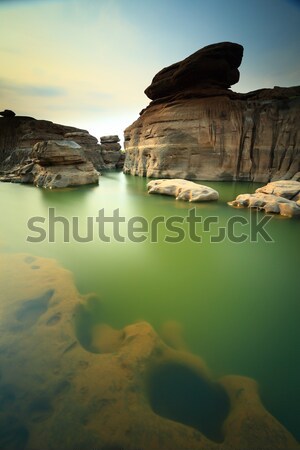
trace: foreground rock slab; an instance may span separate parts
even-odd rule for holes
[[[247,207],[254,208],[265,211],[267,213],[279,214],[288,217],[300,217],[300,182],[293,180],[279,180],[279,181],[268,183],[267,185],[257,189],[254,194],[242,194],[237,196],[236,199],[228,203],[230,206],[237,207]]]
[[[25,254],[0,254],[0,341],[1,357],[0,400],[0,450],[55,450],[94,449],[193,450],[288,450],[299,450],[299,446],[292,436],[263,406],[260,400],[257,383],[249,378],[237,376],[227,376],[215,381],[202,360],[188,351],[182,349],[179,338],[179,349],[169,347],[147,322],[141,322],[126,326],[118,331],[107,324],[97,324],[92,320],[88,339],[82,337],[81,321],[85,322],[90,310],[90,301],[97,301],[94,297],[82,297],[77,291],[71,274],[57,265],[56,261]],[[216,425],[219,429],[217,436],[209,428],[199,432],[197,427],[166,417],[154,408],[151,399],[151,385],[158,389],[156,376],[167,368],[174,370],[183,370],[208,388],[213,401],[223,401],[223,412]],[[211,412],[203,410],[204,421],[208,413],[214,421],[215,404]],[[178,341],[172,325],[171,335],[173,343]],[[184,384],[177,389],[185,389]],[[199,401],[199,409],[204,408]]]
[[[217,191],[209,187],[186,180],[178,179],[164,179],[160,180],[154,180],[150,181],[147,185],[149,195],[150,194],[160,194],[172,196],[176,197],[176,200],[183,200],[191,202],[195,202],[212,201],[219,199],[219,195]]]

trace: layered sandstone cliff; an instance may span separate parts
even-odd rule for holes
[[[75,142],[82,148],[86,160],[92,163],[96,170],[109,169],[114,168],[121,163],[122,156],[119,147],[112,152],[115,161],[115,165],[105,163],[104,158],[106,149],[98,143],[97,138],[91,135],[85,130],[59,124],[44,120],[37,120],[33,118],[24,116],[15,116],[13,112],[7,110],[0,113],[3,117],[0,120],[0,171],[8,173],[14,172],[15,167],[23,165],[30,156],[32,150],[35,144],[42,141],[47,141],[70,140]]]
[[[239,44],[221,43],[204,48],[182,61],[160,71],[145,92],[152,101],[135,122],[125,130],[125,144],[126,156],[124,172],[139,176],[173,178],[187,178],[193,180],[241,180],[265,182],[283,178],[288,179],[293,177],[300,169],[300,87],[263,89],[245,94],[235,93],[228,88],[239,80],[238,68],[242,59],[243,49]]]

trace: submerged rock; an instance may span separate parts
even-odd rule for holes
[[[80,296],[75,286],[70,272],[59,267],[55,261],[23,254],[0,255],[0,339],[1,361],[0,396],[2,409],[0,409],[0,448],[24,450],[85,449],[139,448],[145,450],[180,450],[184,449],[201,450],[254,450],[274,450],[299,449],[298,444],[289,432],[266,410],[260,400],[257,383],[247,377],[227,376],[215,381],[200,358],[183,349],[177,350],[167,346],[147,322],[134,323],[118,331],[105,324],[96,325],[93,317],[89,348],[87,344],[83,349],[80,331],[80,320],[86,321],[89,310],[89,298]]]
[[[195,183],[190,181],[179,179],[175,179],[167,180],[163,179],[161,180],[154,180],[150,181],[147,185],[149,195],[150,194],[159,194],[168,195],[176,197],[176,200],[185,200],[191,202],[197,202],[218,200],[219,196],[218,192],[211,188],[206,186]]]
[[[96,325],[93,317],[89,341],[82,338],[79,322],[83,316],[87,329],[88,298],[79,295],[70,272],[59,267],[55,261],[23,254],[0,255],[0,339],[1,361],[0,396],[0,449],[35,450],[43,448],[50,450],[62,449],[66,450],[99,448],[140,448],[144,450],[180,450],[184,449],[205,450],[237,450],[297,450],[299,446],[289,432],[265,409],[260,400],[255,380],[238,376],[227,376],[215,381],[200,358],[187,351],[174,349],[165,344],[148,323],[141,322],[116,330],[106,324]],[[179,387],[170,391],[169,385]],[[177,407],[179,400],[183,409]]]
[[[230,206],[237,207],[247,207],[260,209],[268,213],[280,214],[280,215],[289,217],[300,216],[300,182],[293,180],[279,180],[279,181],[268,183],[267,185],[257,189],[254,194],[242,194],[237,196],[236,199],[228,203]]]
[[[205,47],[184,60],[160,71],[145,92],[153,100],[148,107],[141,112],[139,118],[124,131],[126,156],[124,172],[129,174],[157,178],[181,178],[195,180],[239,180],[265,182],[282,178],[289,179],[300,171],[300,87],[263,89],[243,94],[236,93],[227,88],[239,80],[239,67],[243,53],[242,46],[232,43],[221,43]]]

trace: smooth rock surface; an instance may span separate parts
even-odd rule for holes
[[[183,200],[191,202],[197,202],[218,200],[219,196],[218,192],[211,188],[206,186],[195,183],[190,181],[179,179],[163,179],[161,180],[154,180],[150,181],[147,185],[149,195],[150,194],[159,194],[168,195],[176,197],[176,200]]]
[[[237,207],[247,207],[260,209],[268,213],[281,214],[279,215],[290,217],[300,217],[300,182],[294,181],[279,180],[279,181],[268,183],[267,185],[257,189],[254,194],[242,194],[237,196],[236,199],[228,203],[230,206]]]
[[[239,46],[233,46],[225,58],[227,68],[229,72],[220,70],[220,79],[216,75],[222,56],[214,60],[212,56],[206,57],[199,67],[202,71],[204,61],[210,76],[201,79],[197,67],[188,63],[190,57],[185,60],[159,72],[146,92],[154,101],[140,113],[140,117],[124,131],[126,156],[124,172],[129,174],[155,178],[181,178],[195,180],[229,181],[234,180],[264,182],[281,179],[292,179],[300,170],[300,87],[263,89],[245,94],[239,94],[227,89],[230,79],[231,68],[236,74],[242,53]],[[224,43],[213,45],[214,52],[222,54]]]
[[[92,295],[83,297],[77,291],[71,273],[58,266],[56,261],[24,254],[0,254],[0,333],[1,367],[0,389],[1,399],[5,407],[0,410],[0,449],[11,450],[89,450],[93,449],[194,450],[299,450],[299,446],[293,437],[264,407],[259,397],[257,383],[249,378],[231,375],[215,380],[203,361],[187,350],[174,349],[165,344],[160,337],[147,322],[137,322],[117,331],[107,324],[95,324],[91,332],[92,350],[83,347],[79,337],[80,318],[88,313],[90,300],[95,301]],[[161,416],[154,411],[150,402],[148,384],[155,371],[167,366],[182,368],[207,386],[225,395],[229,408],[222,419],[222,442],[211,439],[194,427]]]
[[[255,193],[260,193],[273,194],[277,196],[283,197],[295,201],[300,200],[300,182],[295,180],[278,180],[280,181],[272,182],[268,183],[267,185],[257,189]]]

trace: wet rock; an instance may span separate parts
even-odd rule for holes
[[[8,395],[2,391],[8,410],[0,411],[0,448],[19,450],[54,450],[60,448],[66,450],[98,448],[139,448],[145,450],[180,450],[188,448],[194,450],[254,450],[272,450],[299,449],[299,445],[288,431],[265,409],[260,399],[256,382],[248,378],[237,376],[227,376],[215,381],[202,359],[186,350],[175,350],[166,345],[147,322],[138,322],[118,330],[106,325],[94,330],[93,344],[99,346],[96,354],[81,347],[76,335],[78,315],[84,309],[89,310],[88,298],[80,296],[75,286],[71,273],[59,267],[55,261],[37,257],[34,262],[40,266],[39,274],[31,270],[27,255],[7,254],[0,256],[0,319],[1,387],[9,386]],[[43,310],[29,328],[25,327],[21,333],[16,333],[11,326],[15,321],[15,312],[21,310],[28,299],[38,299],[51,290],[53,294]],[[185,400],[186,414],[182,417],[176,401],[182,392],[189,395]],[[176,327],[172,326],[172,336]]]
[[[185,200],[191,202],[198,202],[207,201],[218,200],[219,196],[218,192],[211,188],[206,186],[202,185],[189,181],[180,179],[176,179],[166,180],[154,180],[150,181],[147,185],[149,194],[159,194],[168,195],[176,197],[176,200]]]

